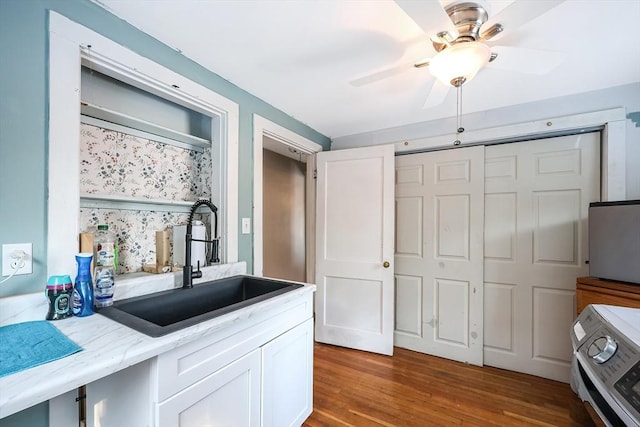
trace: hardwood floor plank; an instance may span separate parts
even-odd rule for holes
[[[316,343],[314,349],[314,411],[305,423],[306,427],[332,426],[379,427],[466,426],[473,427],[496,426],[521,426],[594,427],[582,404],[566,384],[537,377],[489,367],[476,367],[395,347],[393,357]]]

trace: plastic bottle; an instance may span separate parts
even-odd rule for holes
[[[114,272],[117,268],[118,264],[118,248],[115,234],[109,230],[108,225],[98,225],[94,238],[95,252],[95,266],[110,266],[114,267]]]
[[[72,311],[75,316],[88,316],[94,313],[93,307],[94,301],[94,294],[90,267],[93,256],[91,253],[80,253],[75,256],[78,266],[78,270],[73,291],[73,298]]]
[[[48,279],[45,293],[49,301],[49,309],[45,320],[59,320],[73,315],[72,310],[73,290],[73,286],[69,275],[64,275],[60,276],[52,276]]]
[[[115,275],[117,263],[117,248],[115,235],[109,231],[107,225],[99,225],[94,239],[96,252],[96,258],[94,275],[95,281],[95,307],[105,307],[113,304],[113,298],[115,287]]]

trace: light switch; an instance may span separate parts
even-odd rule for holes
[[[242,234],[250,234],[251,230],[251,219],[249,218],[242,218]]]

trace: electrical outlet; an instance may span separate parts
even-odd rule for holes
[[[33,270],[32,243],[25,243],[21,244],[2,244],[2,276],[8,276],[12,274],[17,266],[20,259],[13,256],[15,251],[23,251],[27,254],[24,260],[24,265],[17,271],[15,275],[19,275],[32,274]]]

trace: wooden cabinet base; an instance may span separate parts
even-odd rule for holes
[[[576,293],[577,297],[577,311],[578,315],[588,304],[603,304],[620,306],[636,308],[640,308],[640,285],[636,285],[619,282],[603,280],[592,277],[582,277],[577,279]]]

